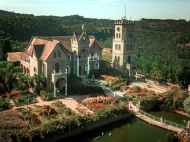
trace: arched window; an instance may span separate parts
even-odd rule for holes
[[[132,50],[132,43],[130,46],[130,50]]]
[[[89,58],[88,57],[88,53],[85,53],[85,59]]]
[[[71,55],[69,53],[67,56],[67,60],[70,61],[71,61]]]
[[[56,63],[55,66],[55,71],[58,72],[59,72],[59,63]]]
[[[54,58],[56,58],[56,52],[54,52]]]
[[[121,50],[121,45],[119,43],[119,50]]]
[[[99,69],[99,63],[97,61],[94,65],[94,69]]]
[[[67,73],[70,73],[70,67],[68,66],[66,67]]]
[[[61,53],[62,52],[58,51],[58,57],[61,58]]]
[[[129,55],[128,57],[128,63],[132,62],[131,61],[131,57]]]
[[[118,38],[118,32],[116,35],[116,38]]]
[[[127,44],[127,50],[129,50],[129,44]]]
[[[117,56],[115,56],[115,61],[117,61]]]
[[[119,40],[120,38],[120,32],[119,34]]]
[[[118,63],[120,60],[120,56],[118,56]]]
[[[90,60],[94,60],[93,57],[94,55],[91,51],[90,56]]]
[[[94,60],[99,60],[99,58],[98,53],[95,53],[94,56]]]
[[[115,48],[117,51],[117,44],[115,44]]]

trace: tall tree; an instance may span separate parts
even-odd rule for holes
[[[4,61],[6,58],[6,56],[7,52],[11,52],[12,50],[12,48],[10,42],[8,38],[4,39],[0,39],[0,60]]]

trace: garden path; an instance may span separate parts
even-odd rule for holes
[[[40,97],[38,97],[36,98],[38,102],[39,103],[35,103],[35,105],[34,107],[34,105],[34,104],[31,104],[17,107],[15,106],[11,109],[23,108],[28,107],[32,108],[36,107],[37,106],[49,105],[53,103],[54,101],[58,100],[62,102],[64,104],[69,108],[75,112],[78,113],[80,113],[75,109],[78,104],[76,101],[76,99],[80,99],[85,98],[91,96],[89,95],[82,95],[84,96],[78,95],[68,95],[70,96],[59,95],[59,97],[58,98],[51,101],[42,101]],[[87,113],[92,111],[88,110],[87,109]]]

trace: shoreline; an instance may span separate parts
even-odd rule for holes
[[[118,114],[117,117],[113,115],[113,116],[105,118],[103,118],[99,121],[95,122],[90,122],[85,125],[87,126],[85,126],[81,128],[82,127],[75,128],[72,130],[68,132],[64,133],[56,133],[48,134],[44,136],[44,139],[42,139],[40,138],[34,141],[39,142],[51,142],[63,140],[70,137],[83,133],[87,131],[89,131],[105,125],[121,120],[129,117],[133,115],[132,113],[127,113],[129,114]]]

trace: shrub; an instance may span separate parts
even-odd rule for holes
[[[19,94],[15,99],[16,102],[20,102],[21,99],[21,95]]]
[[[42,90],[43,91],[40,91],[41,98],[44,102],[45,101],[53,100],[54,96],[53,93],[50,93],[46,91]]]
[[[168,132],[165,139],[165,142],[173,142],[174,140],[174,134],[172,132]]]
[[[14,67],[14,71],[17,72],[22,72],[23,70],[23,68],[19,66],[15,66],[17,67]]]
[[[10,101],[10,99],[6,98],[4,98],[0,97],[0,111],[4,110],[9,109],[11,108]]]
[[[30,124],[35,125],[40,125],[40,121],[37,116],[37,115],[33,113],[31,114],[29,113],[28,119],[26,120],[28,120]]]
[[[135,90],[138,92],[142,91],[141,90],[141,87],[137,86],[135,86]]]
[[[57,108],[61,107],[65,107],[65,105],[60,101],[58,100],[54,102],[51,104],[57,107]]]
[[[42,116],[47,115],[49,115],[47,116],[52,115],[57,115],[57,114],[56,110],[48,105],[46,105],[42,107],[39,112],[39,115],[44,115]]]

